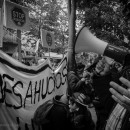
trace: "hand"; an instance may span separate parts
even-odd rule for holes
[[[121,86],[114,82],[110,82],[110,85],[114,88],[110,88],[110,92],[113,94],[112,97],[114,100],[124,107],[129,111],[130,111],[130,81],[129,81],[126,79],[122,77],[119,79],[127,88],[128,89],[121,87],[123,86]]]
[[[80,80],[85,82],[86,79],[84,78],[80,78],[82,79]]]

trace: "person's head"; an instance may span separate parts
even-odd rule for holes
[[[73,122],[74,120],[74,124],[77,129],[85,129],[86,127],[85,128],[86,124],[86,117],[87,119],[86,115],[81,115],[83,114],[75,116]]]
[[[111,71],[110,72],[111,68],[111,63],[112,65],[113,61],[112,59],[105,56],[100,60],[99,61],[96,66],[95,68],[96,72],[100,74],[102,76],[109,74]]]
[[[81,63],[77,63],[77,73],[79,76],[80,77],[84,76],[83,75],[83,73],[85,66],[85,65],[80,62]]]
[[[92,73],[88,72],[90,71],[84,70],[83,73],[83,78],[85,78],[85,82],[87,83],[91,83],[92,81]]]
[[[81,108],[86,108],[88,103],[88,99],[89,100],[88,98],[90,97],[85,96],[84,94],[79,92],[75,92],[70,98],[69,96],[69,106],[70,112],[75,112],[79,110]]]

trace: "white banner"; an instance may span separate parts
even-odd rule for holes
[[[48,31],[42,29],[41,32],[41,39],[43,47],[45,47],[53,49],[55,48],[54,39],[54,34]]]
[[[5,5],[4,10],[5,11],[4,14],[5,15],[4,22],[6,27],[19,30],[30,30],[29,25],[30,24],[29,17],[29,13],[28,8],[26,8],[17,4],[13,3],[14,2],[5,1]]]
[[[27,66],[21,63],[10,57],[1,51],[0,52],[0,130],[36,130],[38,129],[34,124],[32,121],[33,116],[35,111],[39,105],[40,105],[47,100],[58,94],[62,94],[66,92],[67,84],[67,57],[64,58],[56,70],[53,71],[51,67],[49,65],[48,60],[47,60],[38,66]]]

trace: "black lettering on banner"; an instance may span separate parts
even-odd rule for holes
[[[18,126],[18,130],[21,130],[20,126],[20,122],[19,117],[16,117],[17,122]]]
[[[32,82],[30,80],[29,86],[27,90],[27,91],[24,101],[24,109],[25,107],[26,99],[29,98],[31,98],[31,105],[32,103],[32,96],[33,98],[32,91]],[[31,92],[31,94],[28,93]],[[29,90],[30,90],[30,91],[29,92]]]
[[[47,84],[45,87],[46,87],[46,91],[44,95],[43,93],[44,93],[44,78],[42,81],[42,90],[41,95],[43,100],[46,96],[47,94],[48,89],[47,91]]]
[[[62,73],[62,85],[64,85],[67,80],[67,71],[66,67],[64,67]],[[63,80],[64,78],[64,82]]]
[[[35,82],[35,86],[34,97],[34,104],[35,104],[36,92],[37,85],[37,81]]]
[[[55,89],[55,82],[53,78],[54,77],[48,77],[50,78],[46,78],[48,79],[47,82],[47,89],[48,87],[47,91],[48,89],[48,94],[51,94]],[[50,87],[51,81],[53,81],[54,85],[53,86],[51,85]],[[50,92],[50,90],[51,90],[51,91]]]
[[[23,89],[23,83],[21,81],[17,81],[19,82],[16,82],[14,86],[12,88],[14,95],[17,95],[15,96],[19,97],[20,101],[20,106],[14,106],[16,105],[13,106],[15,110],[16,109],[20,109],[22,106],[22,95],[19,93],[15,92],[15,88],[18,86],[21,86]]]
[[[0,76],[0,85],[1,89],[3,85],[3,80],[1,74]]]
[[[34,99],[34,105],[35,103],[37,93],[38,95],[38,101],[40,101],[40,95],[41,83],[41,79],[39,82],[39,87],[37,81],[35,82],[35,86]],[[38,91],[37,89],[38,87]]]
[[[25,123],[25,130],[29,130],[28,125],[29,124]]]
[[[5,94],[4,89],[3,85],[4,87],[3,83],[4,84],[2,77],[2,75],[0,75],[0,92],[1,94],[0,103],[3,103],[5,99]],[[3,88],[2,89],[2,87],[3,87]]]
[[[22,130],[21,127],[22,126],[24,126],[24,130],[41,130],[39,129],[42,128],[35,125],[34,124],[33,119],[31,119],[31,124],[23,123],[22,125],[22,122],[20,127],[20,118],[18,117],[16,117],[17,124],[15,125],[19,127],[16,127],[19,129],[17,130]],[[29,128],[30,128],[31,129],[29,129]]]
[[[4,91],[5,95],[4,99],[5,97],[5,102],[6,106],[11,107],[12,107],[12,105],[8,103],[7,104],[6,97],[6,93],[12,94],[12,91],[6,87],[8,86],[7,85],[5,81]],[[13,78],[6,74],[3,74],[3,79],[7,78],[8,80],[13,81],[14,81],[14,78]]]
[[[58,90],[61,86],[62,82],[61,73],[59,71],[56,75],[56,80],[60,82],[56,82],[57,84],[56,83],[56,87]]]
[[[6,106],[11,107],[12,107],[12,104],[10,104],[6,101],[7,99],[7,94],[8,92],[11,96],[12,92],[12,91],[8,89],[7,88],[6,81],[5,84],[5,88],[4,86],[5,90],[4,93],[5,91],[5,102]]]
[[[36,130],[35,129],[34,123],[32,118],[31,120],[32,130]]]

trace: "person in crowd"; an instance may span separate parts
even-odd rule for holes
[[[33,120],[34,124],[38,126],[39,127],[40,127],[44,130],[50,130],[54,129],[59,130],[66,130],[70,128],[71,130],[71,125],[69,117],[69,110],[68,99],[66,95],[67,94],[62,94],[64,95],[57,95],[55,96],[51,99],[47,101],[41,105],[37,108],[34,114]]]
[[[74,92],[76,93],[73,93],[72,97],[69,97],[69,104],[70,118],[72,125],[72,129],[77,130],[93,130],[95,129],[95,125],[92,119],[91,113],[90,112],[87,108],[88,101],[86,100],[88,100],[84,94],[78,92]]]
[[[76,72],[74,71],[69,71],[68,74],[68,87],[69,85],[68,90],[68,95],[73,96],[71,95],[75,92],[81,92],[85,94],[88,98],[88,102],[92,102],[90,100],[90,97],[86,94],[88,94],[88,90],[85,83],[85,78],[84,78],[85,76],[85,74],[83,78],[83,74],[85,66],[85,65],[81,63],[77,63],[77,71]]]
[[[85,69],[83,73],[83,76],[85,83],[86,88],[85,86],[86,90],[86,94],[90,97],[90,104],[88,104],[89,109],[90,108],[94,107],[93,106],[92,100],[94,99],[94,89],[92,85],[92,78],[93,74],[86,69]]]
[[[108,117],[115,103],[115,102],[111,97],[111,93],[109,91],[110,86],[109,84],[112,79],[113,79],[112,74],[111,67],[112,59],[111,59],[107,57],[103,56],[101,60],[98,61],[93,72],[93,83],[92,83],[94,90],[95,95],[95,99],[93,101],[94,106],[96,111],[97,117],[97,119],[96,130],[103,130],[104,127],[107,119],[108,119]]]
[[[56,95],[53,99],[54,104],[52,108],[51,109],[51,110],[48,115],[48,119],[50,122],[46,124],[43,124],[42,127],[43,130],[46,129],[44,130],[49,129],[64,130],[70,129],[68,128],[72,129],[71,123],[69,117],[69,111],[68,100],[66,95]]]
[[[73,68],[72,70],[68,72],[68,95],[71,96],[72,96],[73,93],[78,92],[83,93],[86,97],[87,101],[87,105],[88,107],[91,102],[91,87],[88,83],[88,76],[87,78],[88,73],[83,73],[85,68],[85,65],[81,63],[77,63],[77,71],[75,72]]]
[[[90,111],[87,108],[87,104],[86,106],[87,101],[86,97],[84,94],[77,92],[75,93],[73,93],[72,96],[68,96],[67,94],[60,95],[56,95],[53,99],[53,104],[54,104],[48,114],[46,118],[47,118],[47,123],[45,120],[41,121],[43,118],[36,115],[39,113],[37,110],[36,114],[37,113],[33,120],[36,125],[41,126],[43,130],[52,129],[61,130],[65,130],[69,129],[74,130],[94,130],[95,127],[93,122],[92,119]],[[42,117],[41,109],[38,110],[40,110],[40,114]],[[37,122],[38,120],[39,122],[39,123]],[[39,119],[36,119],[37,118]]]

